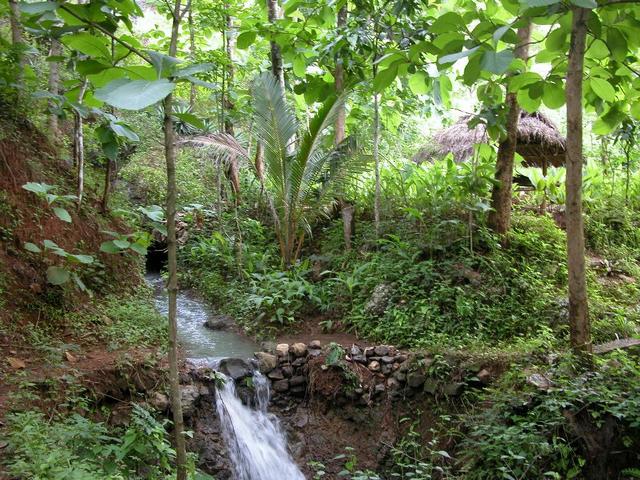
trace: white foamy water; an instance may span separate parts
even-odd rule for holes
[[[216,389],[216,407],[234,470],[236,480],[305,480],[305,478],[289,454],[285,435],[280,426],[277,418],[267,412],[269,397],[269,381],[257,371],[253,378],[255,393],[255,408],[244,405],[237,395],[233,379],[226,378],[225,383]]]

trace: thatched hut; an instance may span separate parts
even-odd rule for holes
[[[561,166],[565,164],[566,141],[552,121],[539,112],[531,113],[522,111],[518,126],[517,153],[524,157],[524,166],[540,167],[546,170],[547,165]],[[462,162],[468,160],[473,154],[475,144],[488,142],[489,138],[484,125],[480,124],[473,128],[467,127],[471,116],[465,116],[452,126],[438,132],[433,138],[433,142],[421,148],[414,156],[412,160],[418,163],[444,157],[447,153],[452,153],[456,162]]]

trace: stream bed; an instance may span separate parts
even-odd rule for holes
[[[180,343],[188,359],[207,363],[230,357],[245,359],[253,358],[254,352],[258,351],[259,347],[254,341],[238,332],[231,330],[212,330],[204,326],[205,321],[215,316],[213,309],[202,299],[190,291],[178,291],[177,306],[178,334]],[[161,314],[166,316],[168,312],[168,298],[164,280],[159,273],[153,272],[146,275],[146,280],[153,288],[156,307]]]

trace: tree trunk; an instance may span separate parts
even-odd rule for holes
[[[379,106],[379,96],[376,92],[374,95],[374,124],[373,147],[373,153],[375,165],[375,187],[374,210],[374,225],[376,238],[379,238],[380,232],[380,210],[381,196],[380,173],[379,146],[380,129]]]
[[[167,286],[168,296],[169,350],[170,387],[176,449],[177,475],[177,480],[186,480],[186,450],[184,434],[184,427],[178,371],[177,309],[177,294],[178,290],[177,275],[176,214],[176,156],[175,135],[172,114],[173,99],[171,94],[164,99],[164,141],[167,177],[167,194],[166,205],[167,227],[168,267],[168,282]],[[180,10],[181,0],[176,0],[174,7],[169,55],[175,57],[177,50],[177,46],[180,22]]]
[[[48,81],[49,91],[52,95],[59,95],[59,82],[60,78],[59,71],[59,61],[49,62],[49,77]],[[52,111],[49,116],[49,127],[51,138],[58,139],[58,114]],[[55,38],[51,38],[51,46],[49,54],[51,56],[60,56],[62,53],[62,44]],[[55,108],[56,103],[51,100],[49,104],[51,109]]]
[[[283,95],[285,90],[285,86],[283,64],[282,56],[280,46],[272,39],[270,43],[271,51],[272,72],[276,77],[282,89]],[[270,23],[275,23],[276,20],[282,18],[281,14],[281,10],[277,0],[267,0],[268,19]]]
[[[74,114],[74,160],[77,170],[77,205],[79,209],[82,202],[84,189],[84,144],[83,121],[82,117],[79,112],[75,111]],[[84,78],[78,98],[78,104],[82,104],[88,84],[88,80]]]
[[[15,0],[8,0],[10,12],[10,21],[12,44],[15,46],[23,43],[23,29],[20,20],[21,14],[18,2]],[[19,68],[18,79],[22,78],[24,71],[25,60],[23,52],[20,50],[18,62]]]
[[[232,91],[235,72],[234,63],[234,58],[236,39],[232,16],[226,15],[226,24],[225,41],[227,58],[226,73],[226,92],[223,96],[223,120],[225,133],[234,136],[234,125],[229,113],[236,107],[231,100],[230,92]],[[235,206],[239,205],[241,197],[238,160],[236,155],[230,155],[228,162],[227,176],[230,182],[233,191]],[[224,8],[228,9],[230,5],[226,4]]]
[[[108,210],[108,201],[111,188],[111,181],[112,173],[114,169],[114,161],[108,158],[105,160],[107,161],[104,184],[103,194],[102,198],[101,207],[102,213],[106,213]]]
[[[585,272],[585,247],[582,212],[583,125],[582,96],[583,68],[587,27],[586,22],[589,16],[590,10],[574,6],[566,83],[567,144],[566,153],[566,219],[569,301],[569,317],[571,346],[577,352],[592,352]]]
[[[193,8],[193,2],[191,2],[189,6],[188,13],[189,42],[189,55],[191,63],[195,63],[195,54],[196,50],[195,39],[195,34],[193,18],[192,12]],[[197,88],[194,83],[190,82],[190,89],[189,104],[190,110],[193,110],[197,94]]]
[[[509,231],[511,218],[512,200],[513,168],[517,144],[517,135],[520,110],[517,100],[516,93],[508,93],[506,100],[508,110],[507,125],[507,137],[499,146],[497,156],[495,177],[497,181],[492,190],[492,206],[493,210],[489,215],[488,221],[491,228],[497,233],[503,235]],[[530,22],[519,28],[517,33],[519,40],[519,44],[515,51],[516,57],[527,61],[529,48],[528,44],[530,40],[532,26]]]

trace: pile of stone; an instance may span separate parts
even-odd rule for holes
[[[467,385],[483,386],[489,382],[492,375],[487,369],[477,367],[471,371],[464,371],[461,377],[459,368],[454,378],[435,378],[430,375],[430,367],[434,361],[431,357],[419,356],[401,351],[393,346],[381,345],[363,348],[353,344],[344,354],[343,363],[347,368],[367,368],[373,381],[368,391],[362,386],[356,387],[354,392],[348,392],[348,396],[361,395],[369,401],[373,397],[381,397],[384,392],[392,399],[424,393],[432,395],[443,395],[453,397],[460,395]],[[312,359],[327,354],[329,346],[323,347],[319,341],[312,341],[308,345],[303,343],[279,344],[270,352],[256,352],[259,370],[271,380],[274,393],[305,397],[309,380],[308,362]],[[331,366],[323,363],[322,370],[328,370]]]

